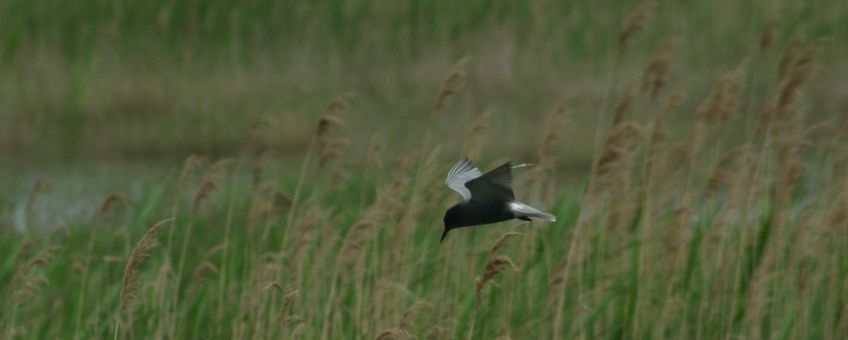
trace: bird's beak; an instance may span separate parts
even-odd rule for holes
[[[443,243],[444,240],[449,230],[449,229],[446,228],[441,236],[440,243]]]

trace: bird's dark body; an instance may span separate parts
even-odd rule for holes
[[[495,223],[508,220],[515,218],[515,214],[507,209],[507,201],[499,201],[486,204],[471,200],[471,201],[460,203],[449,209],[446,215],[445,222],[450,226],[454,228],[464,227],[487,224]]]

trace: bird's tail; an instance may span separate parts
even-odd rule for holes
[[[542,211],[532,207],[524,203],[515,201],[509,203],[509,209],[518,217],[526,217],[534,221],[540,221],[555,222],[557,218],[553,215]]]

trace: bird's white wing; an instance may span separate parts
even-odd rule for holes
[[[465,201],[471,200],[471,191],[464,185],[471,180],[480,177],[483,173],[466,157],[457,162],[450,170],[445,180],[445,184],[451,189],[459,193]]]

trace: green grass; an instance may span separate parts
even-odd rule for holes
[[[848,185],[843,64],[847,5],[743,2],[681,3],[662,1],[623,54],[616,54],[621,24],[634,6],[613,1],[585,3],[476,1],[344,2],[131,2],[87,1],[83,3],[8,1],[0,5],[0,178],[0,338],[374,338],[380,335],[429,339],[710,338],[846,338],[848,334],[845,288],[848,283]],[[468,152],[485,171],[505,160],[538,162],[535,168],[516,170],[516,196],[559,217],[551,224],[509,222],[455,230],[440,244],[443,211],[460,199],[441,183],[451,164]],[[653,52],[674,37],[681,41],[656,100],[638,90],[622,123],[611,127],[616,103],[628,84],[638,84]],[[811,75],[794,87],[776,71],[790,37],[803,26],[808,37],[828,36],[810,74],[799,55],[815,44],[802,44],[791,59],[790,75]],[[438,118],[430,118],[439,86],[452,64],[466,54],[473,57],[466,67],[466,82]],[[731,111],[725,122],[704,107],[715,83],[745,59],[737,91],[719,99]],[[120,308],[127,261],[146,250],[150,253],[131,276],[139,285],[126,310]],[[778,18],[775,42],[763,52],[757,49],[762,28],[772,15]],[[478,305],[476,289],[491,259],[510,260],[482,289]],[[170,218],[150,250],[135,247],[154,224]],[[662,106],[677,90],[685,93],[654,135]],[[182,157],[199,153],[211,159],[181,172]],[[521,232],[494,255],[491,247],[506,232]],[[109,193],[121,193],[130,203],[115,199],[106,211],[100,208]],[[350,91],[343,108],[327,109],[332,98]],[[554,124],[564,111],[550,110],[562,100],[569,116],[561,128]],[[773,112],[765,109],[782,94],[789,105]],[[491,109],[490,119],[471,130],[476,115]],[[333,122],[343,120],[316,135],[318,121]],[[735,161],[722,157],[743,146]],[[233,163],[214,163],[229,156]]]

